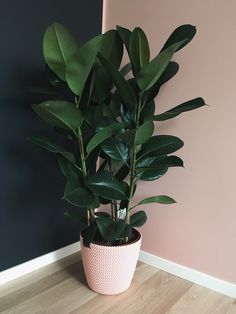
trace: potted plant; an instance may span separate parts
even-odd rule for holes
[[[54,23],[47,28],[44,36],[43,49],[51,83],[50,100],[32,106],[34,111],[45,121],[53,126],[56,132],[62,135],[69,143],[66,148],[42,137],[31,137],[32,142],[51,152],[55,153],[62,172],[66,179],[66,184],[63,199],[79,208],[87,208],[87,217],[83,215],[84,210],[66,214],[75,217],[86,225],[81,234],[81,243],[82,257],[88,284],[94,291],[104,294],[113,294],[120,293],[128,288],[131,282],[137,261],[142,236],[135,228],[143,225],[148,218],[143,210],[136,211],[137,206],[149,203],[171,204],[175,202],[173,198],[165,195],[151,196],[134,204],[133,199],[139,180],[149,181],[156,180],[163,176],[170,167],[183,167],[183,160],[173,154],[184,145],[182,140],[172,135],[153,135],[155,122],[168,120],[184,112],[205,106],[203,98],[194,98],[163,113],[155,113],[155,99],[162,85],[174,76],[178,71],[179,65],[171,60],[173,55],[191,41],[197,30],[191,25],[183,25],[174,30],[157,56],[150,61],[150,54],[148,42],[144,32],[138,27],[132,31],[120,26],[101,35],[97,36],[80,46],[70,32],[59,23]],[[128,52],[129,62],[120,69],[124,47]],[[105,204],[111,207],[109,211],[100,209]]]

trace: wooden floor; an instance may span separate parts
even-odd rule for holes
[[[22,277],[0,287],[0,313],[35,314],[43,313],[60,314],[76,313],[81,314],[111,314],[115,313],[130,314],[147,314],[151,313],[160,314],[166,313],[171,314],[236,314],[236,300],[222,295],[179,278],[142,263],[138,263],[133,282],[129,290],[117,296],[105,296],[99,295],[89,289],[86,284],[81,261],[80,252],[60,261],[45,267],[28,275]]]

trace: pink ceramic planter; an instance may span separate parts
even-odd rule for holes
[[[84,247],[81,239],[81,248],[82,258],[85,274],[89,287],[94,291],[100,294],[109,295],[119,294],[128,289],[131,283],[137,263],[141,242],[141,234],[136,230],[139,236],[136,241],[126,245],[116,246],[105,246],[91,243],[91,248]]]

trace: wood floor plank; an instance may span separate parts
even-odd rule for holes
[[[4,296],[0,298],[0,311],[4,311],[21,303],[22,301],[30,299],[35,296],[39,294],[45,290],[47,290],[61,282],[82,271],[82,260],[78,261],[80,262],[70,265],[63,269],[53,273],[37,281],[18,290]]]
[[[48,276],[55,273],[57,271],[59,271],[64,268],[81,260],[81,252],[77,252],[65,258],[59,260],[53,263],[43,267],[38,270],[32,272],[16,279],[9,282],[3,285],[0,285],[0,298],[15,291],[19,290],[36,282],[40,279],[46,278]]]
[[[133,281],[130,288],[125,292],[119,295],[111,296],[99,295],[89,289],[85,279],[80,253],[71,256],[56,263],[47,266],[41,269],[16,280],[8,284],[3,285],[0,289],[0,314],[116,314],[120,313],[131,314],[236,314],[236,300],[199,286],[140,262],[138,262]]]
[[[137,296],[137,290],[144,282],[160,271],[155,268],[144,264],[136,269],[135,276],[134,274],[134,279],[129,289],[125,292],[121,294],[112,296],[98,295],[98,294],[88,302],[82,306],[78,307],[72,312],[69,314],[75,314],[79,313],[83,314],[88,313],[88,314],[97,313],[121,313],[119,308],[116,306],[120,304],[126,300],[131,300],[132,296],[135,295]],[[126,310],[125,313],[129,313]],[[141,302],[141,300],[138,301]]]
[[[183,313],[200,314],[198,313],[207,314],[226,314],[232,304],[234,299],[220,294],[203,287],[197,285],[193,285],[193,287],[179,299],[167,313],[170,314],[179,314]]]

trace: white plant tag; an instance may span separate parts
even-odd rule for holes
[[[125,219],[126,217],[126,208],[122,209],[119,209],[117,213],[118,218],[121,219]]]

